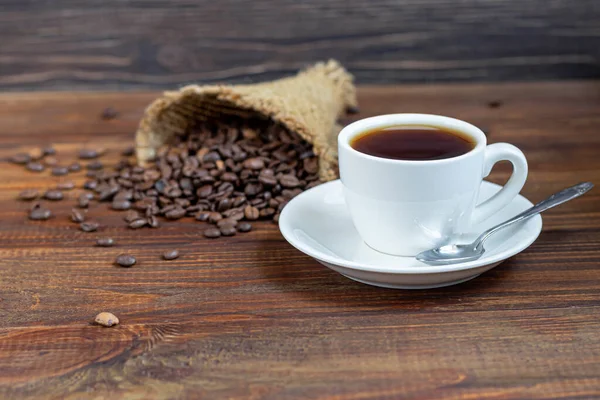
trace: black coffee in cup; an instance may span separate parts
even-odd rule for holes
[[[351,147],[360,152],[377,157],[399,160],[423,161],[445,159],[459,156],[468,153],[476,146],[475,139],[465,134],[436,127],[422,126],[394,126],[364,132],[351,139],[350,143]]]

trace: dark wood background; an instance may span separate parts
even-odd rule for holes
[[[600,1],[596,0],[394,0],[159,0],[117,1],[91,0],[0,0],[0,90],[96,90],[144,88],[163,89],[194,82],[230,81],[235,82],[263,80],[291,73],[309,63],[331,57],[338,59],[356,75],[359,83],[373,83],[576,79],[600,77]]]

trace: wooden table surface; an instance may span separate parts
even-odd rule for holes
[[[119,245],[105,250],[92,246],[98,234],[80,232],[67,218],[76,191],[69,193],[70,199],[51,206],[57,217],[44,223],[26,220],[27,204],[13,200],[24,187],[48,188],[60,179],[46,173],[36,174],[3,162],[0,171],[0,398],[133,399],[219,398],[242,399],[445,399],[600,398],[600,188],[544,214],[544,231],[531,247],[478,278],[460,285],[436,290],[404,291],[377,288],[353,282],[315,262],[286,243],[273,223],[258,224],[251,233],[212,242],[199,236],[200,223],[189,219],[164,224],[161,229],[132,231],[124,227],[120,214],[97,205],[88,212],[105,223],[100,233],[115,237]],[[361,117],[390,112],[426,112],[463,118],[487,130],[491,142],[509,141],[522,149],[529,160],[530,176],[522,193],[534,203],[569,185],[587,180],[600,184],[600,82],[589,82],[424,86],[368,87],[360,88]],[[31,93],[0,95],[0,158],[44,144],[54,144],[60,160],[71,161],[77,149],[87,145],[108,147],[108,161],[129,143],[144,108],[157,93]],[[111,311],[121,319],[121,325],[109,329],[89,324],[99,311]],[[115,255],[126,250],[137,256],[139,264],[129,270],[112,266]],[[162,261],[159,254],[176,247],[183,255],[173,262]],[[116,120],[103,121],[98,116],[107,105],[120,112]],[[494,171],[489,179],[502,184],[510,172],[504,165]]]

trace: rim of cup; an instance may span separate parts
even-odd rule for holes
[[[475,153],[483,150],[487,144],[487,140],[485,135],[481,129],[465,121],[450,117],[432,114],[406,113],[400,113],[396,114],[388,114],[365,118],[354,122],[344,127],[338,136],[338,145],[342,148],[362,157],[376,161],[393,164],[442,164],[457,161],[471,156]],[[448,158],[433,160],[402,160],[379,157],[366,154],[355,149],[350,144],[351,140],[358,135],[367,131],[396,127],[397,126],[424,126],[455,131],[465,134],[474,139],[476,146],[466,153],[458,156]]]

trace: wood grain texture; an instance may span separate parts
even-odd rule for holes
[[[0,3],[0,90],[169,88],[193,82],[245,82],[280,77],[313,62],[334,57],[353,71],[360,83],[533,80],[587,78],[600,78],[600,3],[596,0],[485,0],[456,1],[452,0],[253,0],[150,0],[120,1],[77,0],[43,1],[5,0]]]
[[[99,234],[79,232],[68,219],[71,201],[50,205],[57,217],[42,223],[25,219],[27,205],[13,200],[24,187],[48,188],[60,178],[26,172],[20,167],[3,163],[0,174],[0,398],[101,399],[105,398],[304,399],[591,399],[600,397],[600,191],[595,189],[581,198],[544,213],[544,232],[530,248],[476,279],[454,287],[422,291],[397,291],[361,285],[334,273],[288,245],[272,223],[257,224],[254,232],[213,242],[198,235],[202,224],[188,219],[167,223],[159,230],[130,231],[121,224],[121,214],[96,205],[88,213],[104,222]],[[600,82],[364,87],[359,92],[362,113],[355,118],[390,112],[425,112],[449,115],[470,121],[488,130],[491,142],[509,141],[524,150],[530,164],[530,176],[523,193],[535,202],[564,187],[586,179],[600,184]],[[55,144],[60,160],[70,160],[83,145],[108,147],[107,160],[117,160],[118,150],[126,146],[144,109],[156,93],[28,93],[0,95],[0,158],[44,144]],[[118,327],[104,328],[88,324],[99,311],[111,311],[122,321]],[[137,255],[138,265],[126,270],[112,265],[115,256],[124,251]],[[119,244],[104,250],[93,246],[98,235],[111,235]],[[493,182],[504,183],[510,171],[501,165],[490,175]],[[116,120],[102,121],[98,115],[109,105],[120,113]],[[179,248],[182,257],[168,263],[160,258],[164,250]],[[488,108],[489,101],[501,101],[499,108]]]

